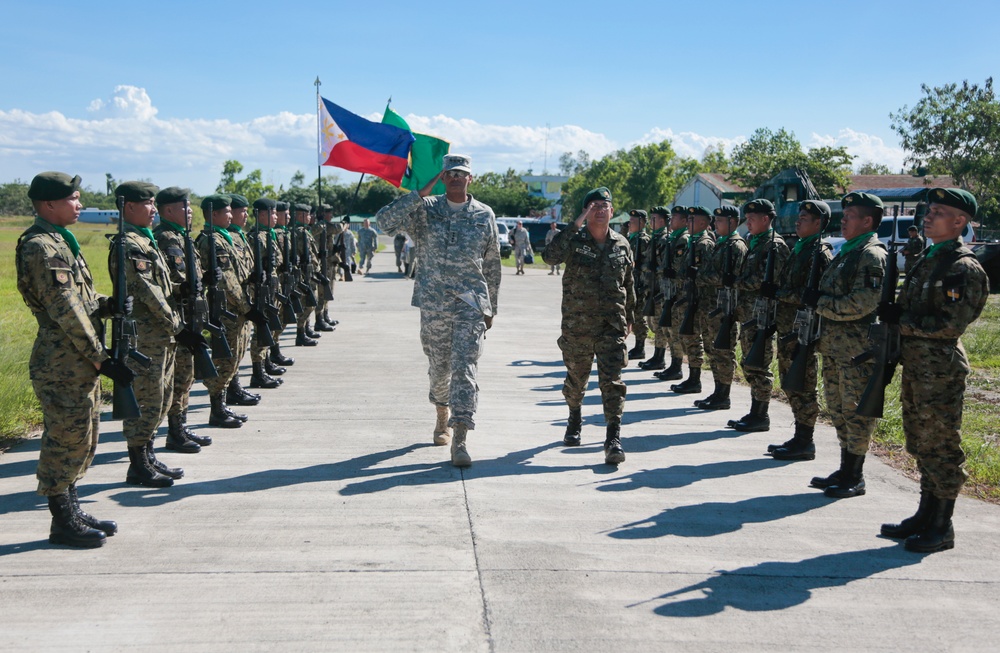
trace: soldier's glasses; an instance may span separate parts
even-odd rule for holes
[[[469,173],[465,171],[453,170],[445,172],[445,176],[451,178],[465,178],[469,176]]]

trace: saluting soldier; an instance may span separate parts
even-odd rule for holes
[[[155,198],[160,223],[153,231],[158,247],[166,259],[173,287],[174,306],[182,308],[185,299],[190,299],[191,285],[187,276],[187,262],[185,236],[189,237],[192,213],[188,203],[191,190],[177,187],[169,187],[159,191]],[[212,444],[212,437],[198,435],[187,426],[187,415],[189,404],[190,390],[195,380],[194,357],[191,349],[178,343],[175,352],[172,400],[167,414],[168,430],[165,446],[169,449],[183,453],[198,453],[201,447]],[[195,251],[194,267],[197,277],[195,287],[201,288],[202,267]],[[181,320],[190,319],[181,310]],[[191,300],[187,306],[194,306]]]
[[[34,391],[40,403],[44,422],[37,469],[37,493],[46,497],[52,518],[49,539],[51,543],[87,548],[101,547],[118,530],[115,521],[101,521],[81,510],[77,486],[91,464],[98,444],[101,400],[99,374],[125,385],[133,381],[133,372],[109,357],[102,340],[102,319],[110,316],[114,309],[108,297],[95,292],[92,275],[75,236],[66,228],[77,222],[82,207],[79,190],[81,177],[53,171],[34,176],[27,192],[37,218],[18,240],[15,259],[18,290],[39,325],[29,361],[29,373]],[[131,300],[126,301],[126,310],[130,310]]]
[[[269,198],[259,198],[252,203],[255,210],[256,222],[249,235],[251,251],[255,253],[258,248],[261,256],[260,265],[264,278],[254,280],[259,284],[264,284],[268,279],[273,289],[277,287],[277,271],[283,261],[275,230],[277,218],[276,213],[277,202]],[[264,343],[258,334],[259,326],[254,324],[254,333],[250,346],[252,366],[251,388],[260,388],[269,389],[278,387],[284,382],[279,377],[285,373],[286,369],[273,363],[269,356],[269,346]],[[280,314],[279,299],[272,293],[270,297]],[[277,343],[280,332],[272,330],[272,338]]]
[[[822,276],[832,258],[829,245],[822,242],[822,234],[832,216],[829,206],[826,202],[810,200],[801,203],[796,224],[797,240],[779,279],[777,316],[778,334],[782,336],[794,333],[796,313],[803,307],[802,296],[812,272],[814,261],[817,265],[817,280]],[[817,392],[817,355],[814,348],[807,353],[804,388],[800,391],[785,391],[795,420],[793,437],[781,445],[768,445],[768,452],[777,460],[811,460],[815,459],[814,430],[819,411]],[[778,342],[779,375],[783,380],[788,372],[798,349],[797,338],[787,338]]]
[[[645,317],[646,328],[654,333],[654,352],[652,357],[638,364],[639,369],[652,370],[661,370],[665,368],[665,352],[669,342],[669,333],[666,327],[659,327],[659,316],[662,310],[663,297],[660,280],[659,263],[662,255],[669,243],[667,224],[671,211],[665,206],[657,206],[651,209],[650,216],[652,231],[650,235],[649,252],[642,269],[636,268],[637,274],[641,275],[648,293],[653,293],[652,314]],[[641,310],[646,306],[644,301]]]
[[[769,404],[772,392],[773,376],[769,369],[774,356],[773,335],[766,339],[761,367],[750,366],[746,358],[757,335],[759,325],[755,323],[747,324],[754,316],[754,308],[758,298],[775,290],[764,286],[767,263],[771,251],[774,250],[774,278],[779,279],[789,254],[789,249],[783,238],[774,231],[773,224],[776,214],[772,203],[765,199],[756,199],[745,204],[744,209],[749,237],[748,251],[736,281],[740,295],[737,314],[742,326],[740,330],[740,342],[743,355],[741,366],[744,375],[751,387],[751,408],[749,413],[738,420],[728,422],[728,426],[739,431],[752,432],[769,430]]]
[[[646,231],[647,217],[647,212],[640,209],[634,209],[629,212],[629,231],[627,237],[631,248],[633,261],[635,293],[636,297],[633,312],[629,318],[629,322],[634,325],[635,339],[635,345],[628,353],[629,360],[641,360],[645,358],[645,343],[648,331],[645,327],[645,322],[642,311],[647,299],[648,288],[644,275],[640,273],[644,266],[650,250],[650,234]]]
[[[682,279],[686,285],[689,280],[693,285],[694,296],[686,298],[688,302],[697,301],[697,307],[691,307],[687,302],[678,307],[680,315],[677,322],[678,336],[688,360],[689,370],[689,378],[671,386],[671,390],[680,394],[699,393],[702,389],[700,377],[705,356],[710,359],[714,356],[713,345],[715,333],[709,334],[708,312],[714,308],[715,291],[705,275],[701,273],[703,265],[711,259],[716,243],[709,228],[712,215],[705,206],[688,207],[689,234],[688,243],[681,264]],[[686,315],[693,308],[692,334],[686,335],[680,334],[679,328]]]
[[[544,261],[551,265],[566,262],[563,282],[561,335],[558,342],[567,371],[563,393],[570,411],[564,441],[567,446],[580,445],[582,422],[581,405],[595,358],[606,426],[604,449],[606,465],[618,465],[626,460],[620,433],[627,387],[621,377],[621,371],[627,363],[626,338],[632,326],[630,320],[634,313],[635,298],[631,249],[627,238],[610,228],[610,220],[613,215],[612,195],[606,187],[591,190],[584,198],[584,209],[571,226],[561,232],[543,252]]]
[[[915,457],[921,475],[919,507],[914,515],[897,524],[883,524],[881,534],[894,538],[906,538],[905,546],[908,550],[928,553],[954,548],[954,533],[952,519],[955,502],[966,479],[960,431],[966,381],[970,368],[960,337],[979,316],[988,298],[989,286],[987,276],[972,251],[962,244],[961,235],[967,223],[976,215],[978,205],[974,195],[958,188],[935,188],[928,193],[929,209],[923,220],[925,233],[934,243],[907,273],[899,298],[901,343],[903,425],[907,451]]]
[[[818,348],[823,358],[822,373],[827,410],[836,429],[841,449],[841,467],[829,476],[812,478],[811,486],[822,489],[831,498],[847,498],[866,494],[863,466],[877,419],[858,415],[856,411],[860,399],[875,368],[873,359],[856,364],[851,360],[865,352],[868,346],[868,333],[880,300],[887,256],[885,247],[879,240],[876,232],[884,213],[883,203],[876,195],[853,191],[842,198],[843,213],[841,231],[846,241],[821,278],[817,297],[803,297],[806,304],[816,299],[817,312],[824,320]]]
[[[666,299],[670,292],[675,300],[670,312],[671,325],[663,328],[666,333],[671,356],[670,365],[653,376],[662,381],[683,379],[684,346],[679,335],[680,322],[683,318],[683,306],[678,306],[676,300],[680,299],[683,282],[683,272],[686,266],[685,256],[689,235],[687,225],[687,206],[676,205],[671,210],[669,227],[671,231],[667,237],[667,244],[660,250],[659,273],[661,288]]]
[[[230,193],[232,218],[228,229],[232,239],[232,248],[235,254],[235,268],[249,306],[253,306],[252,288],[250,280],[254,267],[253,250],[245,231],[249,213],[249,201],[244,195]],[[246,314],[238,314],[237,319],[238,331],[236,341],[237,348],[233,349],[235,359],[233,375],[227,387],[226,396],[227,404],[249,406],[257,405],[261,400],[261,395],[247,391],[241,384],[239,377],[239,366],[249,347],[253,325]]]

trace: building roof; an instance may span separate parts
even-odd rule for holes
[[[906,188],[923,187],[927,188],[940,187],[953,187],[957,185],[951,177],[946,175],[928,175],[924,177],[920,177],[904,174],[896,175],[851,175],[848,193],[856,190]]]
[[[729,194],[752,193],[753,189],[744,188],[730,181],[727,175],[720,173],[700,173],[696,176],[699,177],[707,184],[711,186],[718,191],[720,195],[725,194]]]

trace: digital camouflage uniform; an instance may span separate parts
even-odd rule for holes
[[[339,232],[339,226],[325,221],[317,217],[317,222],[310,228],[317,245],[317,272],[322,274],[325,267],[325,274],[330,282],[331,294],[334,288],[334,283],[339,256],[337,256],[335,243],[336,237]],[[315,310],[317,315],[321,315],[328,310],[328,301],[325,296],[322,284],[317,284],[317,306]],[[327,260],[322,260],[324,252]]]
[[[886,248],[878,241],[877,234],[871,232],[865,237],[859,236],[859,244],[846,252],[850,241],[843,246],[839,254],[832,260],[821,278],[819,288],[821,294],[815,311],[823,318],[822,331],[817,351],[823,356],[822,372],[827,410],[835,426],[841,447],[850,454],[865,456],[878,418],[859,416],[855,410],[876,364],[871,359],[856,365],[851,360],[868,349],[868,334],[880,297],[886,262]]]
[[[314,274],[319,271],[319,252],[317,243],[308,226],[296,221],[293,227],[295,231],[294,236],[294,244],[295,250],[294,259],[302,281],[309,285],[314,298],[318,298],[317,285]],[[308,323],[309,317],[317,310],[316,306],[309,306],[307,299],[303,296],[302,301],[304,310],[298,315],[297,324],[298,329],[304,329]],[[308,265],[313,275],[306,275]]]
[[[542,255],[548,265],[566,264],[563,280],[561,335],[558,342],[567,372],[562,392],[570,409],[580,409],[595,357],[605,419],[608,425],[620,424],[626,395],[626,386],[620,374],[627,362],[626,341],[628,319],[634,314],[635,302],[632,253],[627,238],[611,229],[603,246],[597,243],[586,228],[575,231],[571,226],[555,237]]]
[[[212,237],[215,241],[216,257],[215,266],[222,273],[216,284],[225,292],[225,309],[236,315],[233,319],[223,316],[221,320],[227,342],[233,354],[232,358],[218,358],[213,354],[213,360],[219,375],[202,381],[212,396],[224,391],[237,372],[240,333],[245,322],[245,316],[251,307],[241,282],[248,274],[241,268],[244,264],[235,249],[233,237],[227,229],[211,225],[211,236],[204,230],[197,239],[198,253],[204,267],[213,266],[210,254],[208,237]]]
[[[237,258],[237,266],[240,276],[240,283],[244,291],[244,295],[247,299],[248,307],[252,306],[255,298],[255,290],[250,282],[254,267],[254,256],[251,242],[241,227],[232,223],[228,228],[233,240],[233,248]],[[247,352],[251,341],[253,325],[251,321],[247,319],[246,314],[239,314],[237,320],[239,327],[237,342],[238,349],[233,349],[235,356],[235,366],[233,377],[238,375],[240,363]]]
[[[666,334],[665,340],[669,349],[672,361],[681,361],[684,356],[684,345],[679,334],[679,326],[683,319],[684,305],[677,306],[676,300],[681,299],[686,260],[685,256],[689,235],[686,227],[669,232],[665,247],[660,248],[659,275],[659,281],[662,293],[665,298],[669,296],[668,290],[672,290],[672,295],[675,301],[671,311],[671,326],[661,327],[659,331]],[[656,315],[657,325],[662,308],[662,304],[657,307]],[[668,270],[672,271],[673,277],[668,277]]]
[[[654,230],[650,236],[649,255],[643,263],[644,267],[641,272],[648,293],[654,293],[654,301],[652,305],[652,315],[645,316],[646,325],[654,335],[654,344],[656,348],[666,349],[669,345],[669,334],[667,328],[659,326],[659,317],[662,311],[663,301],[659,263],[664,252],[669,242],[669,231],[664,228],[659,230]],[[643,310],[645,306],[645,301],[639,310]]]
[[[418,266],[411,304],[421,309],[421,341],[429,362],[430,389],[429,400],[437,406],[451,406],[449,427],[461,423],[473,430],[478,390],[476,377],[485,331],[484,316],[496,315],[501,272],[498,231],[493,210],[470,195],[468,201],[455,210],[450,207],[445,194],[422,198],[415,191],[395,200],[377,213],[376,218],[383,232],[390,236],[406,231],[421,252],[422,264]]]
[[[647,336],[646,323],[642,312],[646,302],[648,290],[650,286],[647,275],[643,273],[647,259],[651,255],[650,234],[643,229],[627,236],[632,254],[634,277],[635,302],[632,312],[629,316],[628,321],[633,324],[636,337],[637,345],[644,342]]]
[[[900,322],[902,378],[901,398],[907,451],[915,457],[921,473],[921,489],[941,499],[956,499],[966,479],[960,433],[966,377],[971,371],[960,338],[970,324],[978,318],[988,298],[989,284],[985,272],[973,253],[957,240],[951,240],[925,254],[908,272],[898,300],[902,311]]]
[[[739,296],[737,315],[739,322],[744,325],[753,318],[754,307],[764,280],[767,260],[773,246],[775,252],[774,263],[774,279],[779,279],[789,254],[789,248],[782,237],[770,230],[750,239],[748,251],[736,280]],[[767,339],[764,352],[764,367],[759,369],[748,367],[745,359],[756,337],[757,329],[755,324],[740,328],[740,341],[743,357],[741,364],[743,373],[751,387],[751,399],[769,403],[772,392],[773,376],[770,370],[770,365],[774,355],[774,337]]]
[[[278,239],[278,229],[256,226],[249,233],[250,248],[254,248],[254,238],[259,244],[261,255],[261,266],[265,280],[269,278],[273,289],[278,289],[278,270],[284,262]],[[250,344],[251,358],[252,363],[263,363],[269,352],[269,347],[261,343],[258,337],[253,337]],[[272,300],[278,309],[278,314],[281,314],[280,300],[272,292]],[[272,330],[272,338],[277,344],[280,330]]]
[[[106,313],[108,298],[96,293],[91,273],[82,253],[74,256],[69,244],[53,225],[37,217],[33,225],[22,234],[16,246],[17,287],[24,301],[38,322],[38,330],[29,361],[29,373],[34,391],[40,402],[44,421],[37,471],[38,493],[45,496],[59,496],[84,476],[98,445],[100,413],[100,384],[96,365],[108,358],[102,340],[102,314]]]
[[[378,251],[378,233],[373,227],[362,227],[358,233],[358,249],[361,256],[361,260],[359,264],[359,269],[363,268],[368,272],[371,268],[374,254]],[[384,230],[384,226],[379,222],[380,226]]]
[[[832,257],[829,245],[822,242],[820,233],[805,239],[799,240],[789,257],[779,278],[779,286],[776,296],[778,300],[777,311],[778,356],[779,376],[783,379],[788,372],[799,346],[795,338],[782,339],[793,332],[796,313],[803,306],[801,302],[803,290],[807,287],[814,258],[817,254],[820,258],[817,281],[826,269]],[[806,366],[804,388],[803,392],[784,391],[791,407],[796,423],[814,428],[819,411],[817,396],[817,356],[815,349],[809,353]]]
[[[708,310],[702,331],[704,343],[712,343],[712,348],[706,351],[715,382],[732,386],[736,366],[735,347],[738,335],[737,319],[733,321],[730,332],[730,341],[734,346],[729,349],[719,349],[714,347],[714,342],[722,327],[724,315],[721,311],[712,317],[711,313],[717,308],[719,291],[724,285],[723,278],[728,258],[731,273],[734,277],[740,269],[747,254],[747,243],[735,230],[730,236],[718,238],[716,245],[707,260],[703,262],[698,279],[705,287],[705,305]]]
[[[123,420],[123,435],[130,447],[142,447],[152,440],[171,406],[174,381],[175,336],[182,328],[181,316],[175,303],[169,263],[153,240],[133,224],[125,224],[125,274],[127,291],[134,299],[133,313],[137,334],[137,349],[152,360],[148,369],[138,370],[132,387],[141,409],[140,418]],[[109,273],[114,280],[118,271],[118,264],[112,243],[109,259]]]
[[[918,232],[915,236],[909,237],[903,251],[905,262],[905,270],[910,271],[917,261],[926,246],[926,238]]]
[[[699,233],[691,235],[683,257],[680,278],[683,283],[687,281],[688,269],[691,264],[691,250],[693,246],[694,260],[693,266],[696,270],[695,287],[698,303],[694,314],[693,331],[692,335],[679,335],[679,328],[690,308],[686,301],[678,307],[679,317],[674,318],[680,340],[690,367],[700,369],[703,365],[706,356],[710,359],[715,356],[713,344],[716,333],[710,333],[709,312],[715,308],[715,291],[701,271],[704,264],[711,259],[716,243],[707,229]],[[681,298],[685,294],[682,288]]]

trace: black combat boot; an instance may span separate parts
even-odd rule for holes
[[[99,520],[83,511],[80,505],[76,484],[69,485],[68,494],[72,502],[78,519],[85,525],[91,528],[101,531],[107,536],[113,536],[118,531],[117,522],[108,520]]]
[[[702,385],[700,379],[702,370],[699,368],[691,367],[689,371],[689,378],[678,384],[671,385],[671,390],[676,393],[681,394],[688,394],[702,392]]]
[[[329,314],[328,309],[324,309],[323,314],[323,318],[325,323],[335,328],[339,323],[339,321],[331,318]]]
[[[825,496],[832,498],[849,498],[864,495],[866,491],[865,482],[863,475],[863,467],[866,455],[856,455],[843,450],[841,469],[839,470],[837,483],[824,489]]]
[[[649,359],[638,364],[638,368],[646,370],[662,370],[665,366],[664,360],[665,348],[655,347],[653,356]]]
[[[712,395],[699,402],[695,402],[696,406],[704,410],[726,410],[731,408],[731,401],[730,396],[731,384],[716,383],[716,388]]]
[[[61,494],[48,497],[48,504],[52,519],[50,530],[49,542],[53,544],[67,545],[82,548],[95,548],[103,546],[106,541],[105,533],[89,526],[80,519],[68,491]]]
[[[682,358],[672,358],[671,361],[670,366],[660,372],[654,373],[654,377],[662,381],[675,380],[679,380],[683,378],[683,374],[682,370],[683,360]]]
[[[736,430],[742,432],[755,432],[768,431],[770,423],[768,412],[769,402],[752,399],[750,413],[735,422],[731,423],[731,427]]]
[[[608,422],[606,433],[606,440],[604,444],[605,464],[617,466],[625,461],[625,454],[620,439],[620,422],[614,421]]]
[[[303,328],[306,336],[312,339],[317,340],[323,336],[315,330],[314,330],[308,320],[307,320]]]
[[[154,438],[151,438],[145,447],[147,460],[154,469],[161,474],[175,480],[182,478],[184,474],[183,468],[176,468],[170,467],[156,458],[154,447]]]
[[[283,375],[287,372],[287,368],[274,364],[269,357],[265,357],[263,361],[263,371],[273,377],[277,377]],[[280,383],[284,380],[278,379]]]
[[[813,441],[814,431],[814,427],[796,422],[793,438],[783,445],[769,452],[775,460],[811,460],[815,459],[815,445]]]
[[[581,443],[581,433],[582,423],[581,408],[570,408],[566,431],[562,442],[567,446],[579,446]]]
[[[295,346],[317,346],[318,342],[314,339],[308,336],[303,328],[297,328]]]
[[[321,313],[317,313],[315,317],[315,330],[323,332],[331,332],[335,330],[334,326],[327,323],[325,319]]]
[[[169,487],[173,485],[173,479],[166,476],[154,469],[146,455],[146,445],[136,447],[128,447],[128,454],[130,462],[126,478],[126,483],[134,485],[142,485],[148,487]]]
[[[637,337],[635,346],[628,352],[628,360],[643,360],[645,357],[645,338],[640,339]]]
[[[220,392],[214,395],[210,395],[211,409],[209,420],[209,426],[227,428],[240,428],[243,422],[231,416],[230,415],[225,404],[223,394]]]
[[[703,404],[709,402],[715,398],[718,394],[720,385],[718,381],[714,381],[714,387],[713,391],[708,397],[701,399],[696,399],[693,405],[698,408],[703,408]]]
[[[905,539],[924,531],[930,523],[930,506],[933,500],[933,496],[929,491],[923,490],[920,495],[920,500],[916,513],[897,524],[881,524],[881,535],[895,539]]]
[[[201,446],[189,438],[184,430],[181,415],[172,415],[168,414],[168,430],[165,444],[166,448],[178,452],[191,454],[200,452]]]
[[[955,503],[955,499],[943,499],[931,496],[928,508],[929,515],[927,519],[927,525],[922,531],[907,538],[904,544],[905,548],[910,551],[924,553],[932,553],[952,549],[954,545],[955,538],[952,519]]]
[[[845,466],[845,457],[849,455],[845,449],[841,448],[841,465],[839,469],[835,471],[827,477],[813,477],[810,482],[810,487],[820,489],[824,489],[838,484],[840,480],[842,471],[841,471]]]
[[[227,387],[226,396],[226,403],[241,406],[254,406],[259,404],[261,400],[261,395],[247,392],[240,384],[238,374],[230,382]]]
[[[250,386],[252,388],[271,389],[276,388],[281,384],[279,380],[272,377],[265,372],[263,368],[263,363],[259,362],[253,362],[253,372],[251,377]]]
[[[212,444],[212,440],[211,436],[200,436],[187,426],[187,408],[181,414],[181,421],[183,429],[187,438],[202,447],[210,446]]]
[[[269,357],[270,360],[273,364],[288,367],[293,366],[295,362],[294,358],[284,356],[280,349],[280,345],[276,344],[270,348]]]

